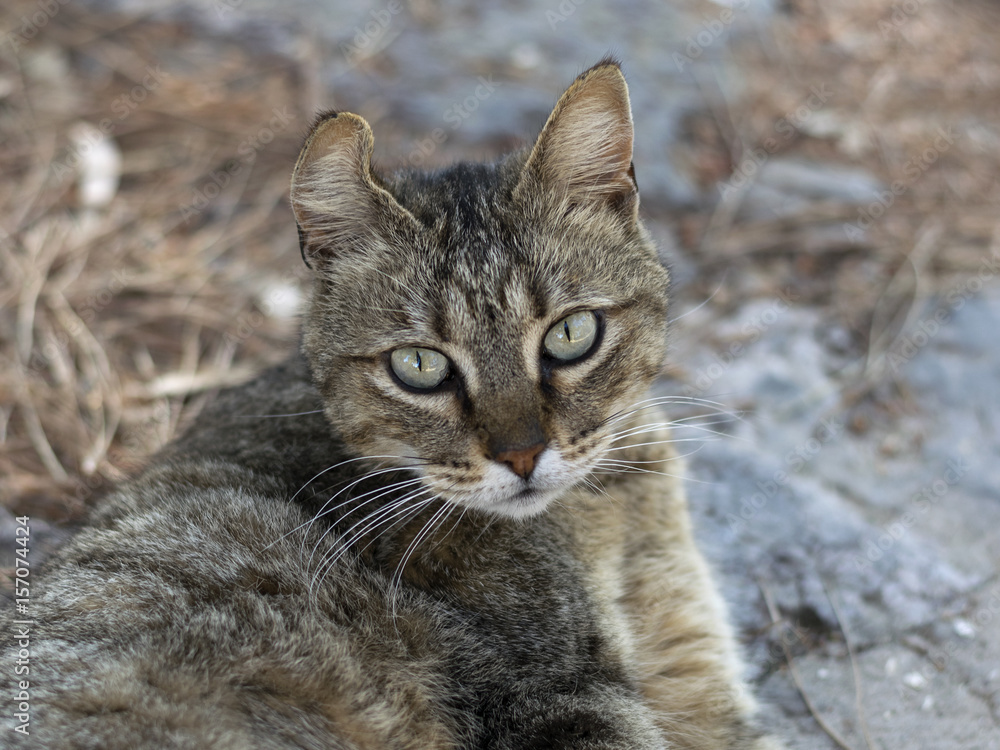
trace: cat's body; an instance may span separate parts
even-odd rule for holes
[[[50,564],[31,601],[30,738],[14,733],[12,711],[3,716],[5,735],[35,747],[168,748],[683,748],[753,750],[778,747],[754,729],[723,607],[695,547],[670,448],[647,409],[634,410],[663,357],[667,276],[636,217],[627,94],[616,65],[604,62],[581,77],[560,102],[534,149],[491,166],[461,165],[433,176],[378,177],[369,170],[370,130],[355,115],[331,115],[317,123],[297,166],[291,193],[307,260],[318,278],[300,355],[245,386],[222,393],[185,435],[103,503],[90,524]],[[5,694],[17,692],[13,668],[3,671]]]

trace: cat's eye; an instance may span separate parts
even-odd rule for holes
[[[450,370],[449,360],[442,354],[434,350],[417,347],[406,347],[391,351],[390,362],[393,371],[402,382],[411,387],[424,390],[433,389],[439,385],[448,377]]]
[[[545,353],[558,360],[568,362],[579,358],[586,354],[592,348],[597,337],[598,329],[598,322],[597,315],[591,311],[584,311],[569,315],[553,326],[547,333],[544,340]]]

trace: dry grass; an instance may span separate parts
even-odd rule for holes
[[[284,308],[293,303],[301,280],[287,270],[301,267],[287,200],[287,175],[308,118],[303,66],[294,61],[258,57],[230,42],[194,37],[184,26],[132,19],[79,16],[67,5],[18,49],[5,43],[0,61],[0,265],[0,437],[0,494],[9,509],[48,519],[75,518],[106,483],[117,479],[171,437],[209,389],[244,377],[262,363],[280,358],[295,334]],[[6,3],[0,13],[0,28],[22,28],[17,19],[38,9],[33,3]],[[102,177],[120,185],[111,197],[88,194]],[[79,138],[104,122],[108,137],[99,147]],[[170,60],[170,76],[156,73],[156,61]],[[212,172],[225,186],[215,194]]]
[[[741,76],[737,88],[743,92],[740,101],[717,107],[715,127],[700,140],[717,144],[712,178],[725,181],[751,151],[773,139],[772,155],[794,156],[869,169],[889,187],[894,181],[905,188],[859,240],[849,238],[843,227],[860,219],[859,206],[815,202],[797,214],[756,221],[736,221],[729,217],[689,217],[685,236],[703,252],[703,266],[731,268],[733,276],[764,277],[774,286],[792,285],[832,311],[862,342],[868,337],[879,301],[908,258],[924,296],[950,288],[955,281],[981,269],[983,259],[1000,250],[1000,180],[1000,47],[995,43],[1000,26],[1000,7],[984,1],[866,0],[790,0],[776,18],[764,42],[750,34],[734,50]],[[823,87],[829,92],[829,100],[799,123],[794,117],[813,90]],[[955,137],[927,166],[918,162],[937,138],[941,128]],[[779,125],[784,117],[800,124],[793,136]],[[706,273],[705,290],[710,292],[717,281]]]

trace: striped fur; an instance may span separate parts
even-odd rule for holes
[[[227,748],[773,750],[781,746],[758,732],[723,606],[693,541],[669,435],[648,424],[662,419],[654,409],[636,408],[664,357],[668,275],[638,218],[628,93],[617,64],[607,60],[580,76],[560,100],[533,147],[492,164],[462,164],[434,173],[377,174],[371,167],[372,133],[362,117],[330,112],[317,121],[293,173],[292,203],[315,288],[304,322],[301,355],[216,398],[191,429],[103,502],[85,529],[33,580],[30,738],[15,733],[12,711],[0,716],[6,740],[34,748]],[[389,353],[402,347],[433,348],[449,358],[453,376],[432,392],[406,387],[389,365]],[[600,330],[591,352],[567,365],[546,354],[541,342],[554,324],[579,311],[593,311]],[[14,695],[16,646],[6,649],[0,679],[6,695]],[[541,445],[526,471],[501,458]]]

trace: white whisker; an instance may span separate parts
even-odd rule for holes
[[[687,480],[688,478],[681,474],[674,474],[645,468],[636,466],[630,463],[606,460],[599,460],[597,465],[611,471],[622,473],[641,473],[652,474],[674,478]]]
[[[332,465],[321,471],[315,475],[301,486],[288,500],[293,501],[298,495],[304,489],[321,476],[341,466],[358,461],[380,459],[398,459],[401,457],[390,455],[378,455],[374,456],[360,456],[344,460],[336,464]]]
[[[429,503],[433,501],[435,497],[426,498],[412,505],[408,504],[415,498],[429,491],[424,488],[394,501],[370,514],[355,524],[338,539],[333,553],[319,564],[310,582],[310,595],[315,588],[357,542],[373,530],[386,523],[401,516],[407,518],[414,515]],[[360,550],[367,549],[371,542]]]
[[[250,415],[237,415],[237,418],[279,418],[309,415],[323,412],[322,408],[315,410],[297,413],[281,414]]]
[[[319,517],[335,510],[355,498],[351,498],[329,510],[326,506],[342,493],[349,490],[364,480],[383,474],[402,470],[398,467],[392,467],[371,472],[353,480],[349,486],[342,489],[326,500],[321,509],[307,521],[302,523],[277,538],[264,548],[266,550],[292,534],[304,528],[310,527]],[[315,476],[290,498],[290,502],[310,483],[323,474],[329,471],[352,461],[362,460],[359,457],[332,466]],[[372,491],[377,491],[383,487],[379,487]]]
[[[672,438],[661,440],[651,441],[635,444],[624,445],[606,449],[606,453],[656,445],[684,443],[689,442],[704,443],[712,439],[707,438]]]
[[[723,274],[716,289],[711,293],[712,294],[695,307],[682,314],[675,318],[669,320],[669,326],[700,309],[707,304],[717,295],[724,285],[728,272],[728,268]]]
[[[398,565],[390,581],[390,592],[396,589],[401,582],[404,568],[418,546],[427,536],[435,526],[439,518],[443,520],[458,506],[446,501],[423,526],[416,536],[412,539]],[[389,599],[393,599],[391,593]]]
[[[392,509],[425,491],[425,488],[419,488],[400,498],[394,499],[384,506],[375,508],[372,512],[358,520],[345,532],[339,535],[341,539],[348,536],[358,527],[373,517],[379,517],[387,508]],[[339,520],[343,521],[349,515],[362,507],[396,491],[401,487],[411,485],[421,480],[417,479],[390,485],[386,487],[379,487],[356,498],[344,502],[349,502],[363,498],[368,494],[372,495],[347,513]],[[315,545],[307,563],[311,567],[313,559],[320,544],[335,528],[332,524],[323,533]]]
[[[387,486],[380,486],[372,489],[355,498],[349,498],[334,508],[323,512],[326,513],[332,512],[338,508],[352,502],[359,502],[356,506],[346,513],[338,520],[342,521],[360,508],[400,489],[406,487],[411,487],[415,484],[420,484],[420,478],[393,483]],[[324,531],[315,544],[309,558],[308,565],[312,565],[312,560],[319,545],[327,536],[334,531],[335,527],[332,523]],[[299,556],[304,555],[306,537],[304,534]],[[314,516],[308,523],[313,524],[323,513]],[[381,509],[377,508],[371,513],[377,513]],[[370,514],[363,518],[371,518]]]

